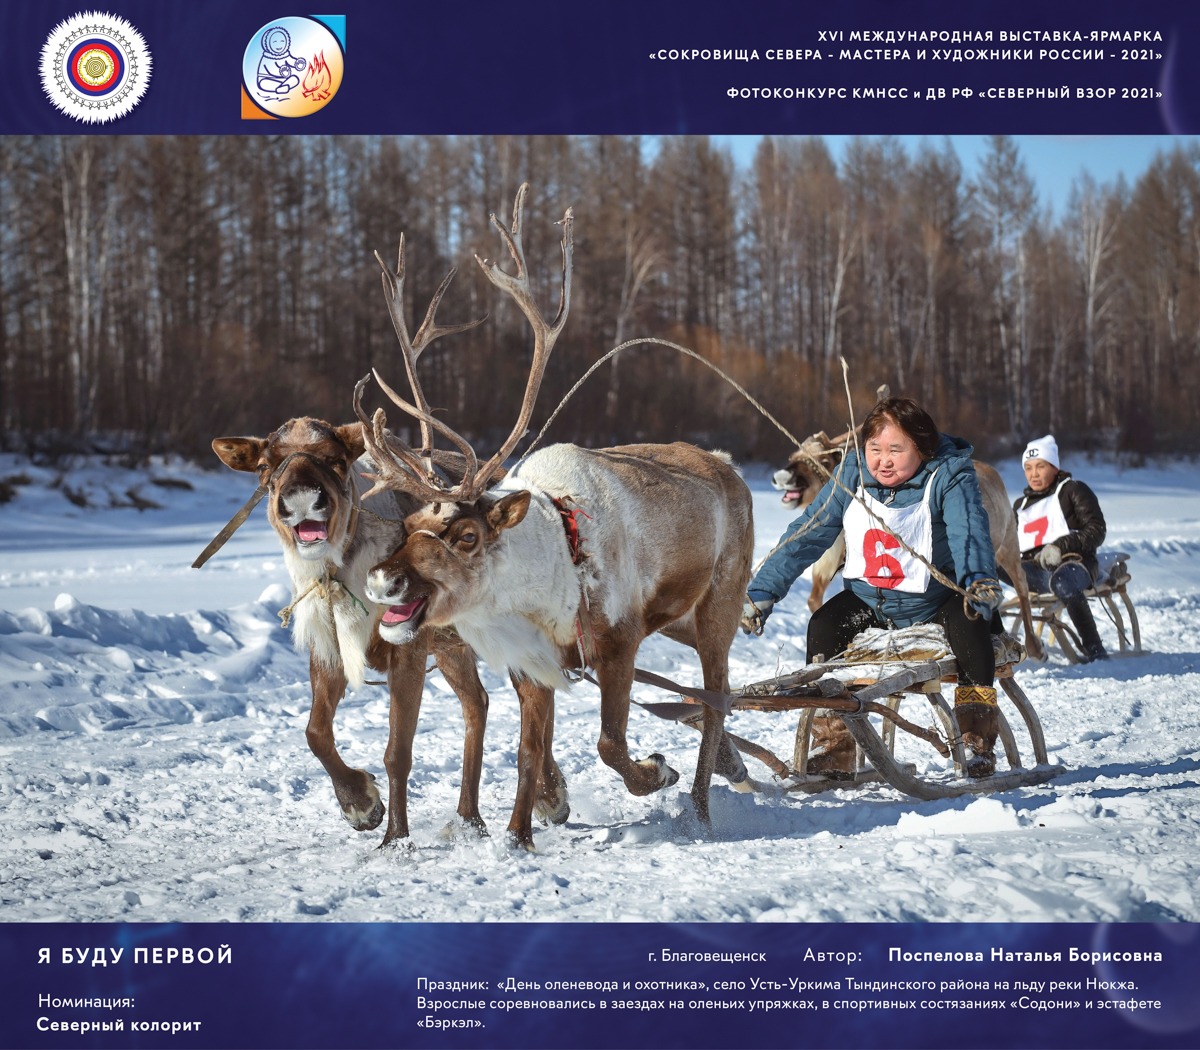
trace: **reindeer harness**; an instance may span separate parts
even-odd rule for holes
[[[247,501],[223,528],[218,533],[194,561],[191,567],[200,568],[220,549],[245,522],[259,502],[266,496],[277,477],[292,460],[299,457],[309,458],[320,467],[327,470],[325,463],[314,454],[301,449],[287,455],[272,471],[265,481],[260,483]],[[359,508],[359,502],[356,489],[352,487],[352,510],[348,533],[352,537],[356,531]]]
[[[573,564],[578,566],[589,557],[583,548],[585,538],[580,531],[580,518],[592,519],[580,506],[571,507],[567,505],[575,502],[571,496],[557,497],[550,496],[551,502],[561,517]],[[581,666],[577,677],[573,677],[564,669],[570,681],[581,681],[589,679],[586,670],[589,665],[588,650],[595,651],[594,641],[595,633],[591,625],[589,597],[586,586],[581,582],[581,602],[576,621],[576,644]]]

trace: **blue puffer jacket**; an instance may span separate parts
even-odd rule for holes
[[[934,457],[922,464],[913,477],[893,490],[882,485],[863,466],[862,481],[869,496],[896,507],[906,507],[920,502],[932,476],[930,502],[933,532],[933,565],[964,588],[979,577],[996,578],[995,556],[990,536],[988,516],[983,505],[972,459],[973,448],[966,441],[942,434]],[[843,515],[859,483],[859,459],[853,450],[846,457],[835,479],[828,481],[814,500],[790,526],[749,584],[747,595],[755,601],[783,599],[797,578],[833,544],[842,528]],[[847,585],[883,619],[900,628],[927,621],[953,592],[932,577],[925,593],[909,593],[874,587],[862,579],[847,581]]]

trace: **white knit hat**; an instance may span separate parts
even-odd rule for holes
[[[1032,441],[1028,444],[1022,456],[1022,463],[1035,459],[1039,459],[1049,463],[1057,469],[1059,465],[1059,453],[1057,443],[1053,435],[1048,435]]]

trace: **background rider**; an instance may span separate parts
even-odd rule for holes
[[[1059,451],[1053,434],[1029,442],[1021,458],[1028,486],[1014,503],[1023,568],[1031,591],[1038,593],[1052,592],[1061,599],[1082,643],[1084,662],[1108,658],[1084,591],[1093,586],[1099,575],[1097,549],[1106,537],[1106,523],[1097,498],[1089,487],[1060,468]]]

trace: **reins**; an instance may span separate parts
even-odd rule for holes
[[[715,373],[738,393],[797,448],[802,450],[804,444],[739,383],[718,366],[691,349],[674,342],[656,337],[635,337],[611,349],[589,367],[564,396],[528,447],[514,463],[514,470],[534,451],[566,404],[591,376],[605,363],[622,351],[640,345],[658,345],[674,350],[701,363]],[[813,459],[813,466],[828,480],[865,508],[869,516],[885,531],[892,535],[903,548],[929,570],[932,577],[952,592],[963,597],[965,615],[970,619],[979,619],[970,603],[971,597],[982,597],[979,593],[971,595],[885,525],[858,494],[845,485],[836,470],[831,472]],[[851,419],[849,428],[858,461],[861,484],[863,471],[861,450],[858,445],[858,432],[853,423],[853,409],[848,377],[848,364],[844,356],[839,356]],[[799,529],[769,552],[767,558],[786,544],[799,540],[812,526],[816,511],[803,529]]]
[[[583,547],[585,538],[580,530],[580,518],[591,520],[591,516],[571,496],[557,497],[547,495],[561,519],[573,566],[579,566],[590,557]],[[569,669],[563,668],[564,674],[570,682],[574,683],[588,679],[587,669],[590,665],[588,651],[595,652],[595,634],[590,611],[590,596],[582,573],[579,580],[581,600],[576,619],[576,647],[580,662],[580,671],[573,677]]]

